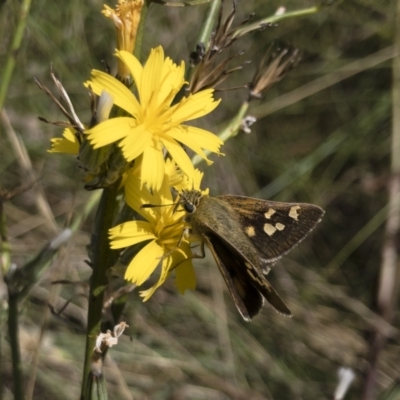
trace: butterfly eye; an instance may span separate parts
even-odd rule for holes
[[[195,206],[191,203],[188,202],[183,205],[184,210],[188,213],[191,214],[195,211]]]

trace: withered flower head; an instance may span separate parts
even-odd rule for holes
[[[290,49],[286,48],[275,51],[273,51],[271,46],[264,57],[263,57],[259,67],[252,81],[249,85],[249,100],[261,98],[262,94],[264,93],[277,82],[278,82],[291,70],[296,66],[300,59],[298,49]]]
[[[102,12],[105,16],[113,20],[116,28],[117,36],[117,49],[128,51],[129,53],[133,53],[135,46],[137,32],[140,21],[142,8],[144,4],[144,0],[119,0],[118,4],[115,9],[115,10],[104,4],[104,9]],[[129,71],[123,62],[119,61],[118,66],[118,75],[123,81],[129,78]]]
[[[243,68],[243,64],[229,69],[227,68],[227,64],[233,59],[243,54],[243,52],[239,52],[228,58],[221,60],[217,60],[217,56],[221,54],[226,49],[238,38],[235,32],[250,20],[251,16],[236,27],[231,29],[232,24],[236,13],[237,1],[233,0],[233,7],[231,12],[224,21],[222,20],[223,8],[223,3],[222,1],[216,27],[211,37],[209,47],[206,49],[203,43],[198,44],[195,52],[191,53],[191,64],[195,66],[194,72],[190,80],[188,91],[194,93],[207,88],[214,88],[228,77],[232,73]]]

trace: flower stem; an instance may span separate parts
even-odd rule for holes
[[[88,310],[88,320],[85,355],[85,361],[83,371],[83,375],[81,399],[85,399],[85,393],[88,393],[87,387],[91,374],[91,359],[97,336],[101,331],[104,291],[108,282],[107,271],[116,261],[119,252],[111,250],[109,245],[108,232],[113,225],[119,203],[117,197],[119,186],[119,182],[116,183],[110,187],[104,189],[102,195],[95,219],[89,253],[93,272],[91,279]]]
[[[14,293],[11,291],[9,286],[8,313],[8,329],[9,337],[12,359],[13,375],[14,397],[15,400],[24,400],[24,394],[23,373],[22,369],[20,349],[19,340],[19,334],[18,317],[19,313],[18,306],[18,302],[19,298],[18,293]]]
[[[224,143],[231,138],[236,136],[240,130],[241,126],[243,120],[246,115],[249,108],[249,102],[244,101],[235,116],[231,120],[227,126],[217,135]],[[203,160],[199,155],[195,155],[192,159],[192,163],[196,166]],[[205,149],[204,153],[209,156],[210,152]]]
[[[215,24],[216,19],[218,18],[218,14],[221,6],[221,0],[215,0],[210,3],[203,25],[199,36],[197,40],[196,44],[204,44],[205,48],[207,48],[210,40],[211,34]],[[186,81],[189,82],[191,81],[192,75],[195,69],[189,66],[186,72]]]
[[[238,38],[247,34],[253,31],[256,31],[262,29],[271,24],[275,24],[280,21],[287,19],[306,16],[320,12],[320,6],[313,6],[313,7],[302,9],[295,11],[280,13],[275,14],[266,18],[260,20],[251,24],[248,24],[239,29],[236,30],[234,37]]]
[[[201,32],[198,38],[197,43],[202,43],[207,47],[215,22],[218,16],[219,11],[221,4],[221,0],[215,0],[210,3],[210,4]]]
[[[219,138],[224,142],[225,142],[231,138],[236,136],[240,130],[242,122],[246,115],[249,108],[249,102],[245,101],[244,101],[239,109],[236,114],[229,123],[218,135]]]

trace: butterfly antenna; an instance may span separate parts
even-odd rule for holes
[[[173,203],[169,204],[158,205],[152,204],[145,204],[141,205],[142,210],[144,208],[154,208],[168,206],[175,206],[175,203]]]
[[[179,202],[175,203],[167,204],[160,205],[150,204],[145,204],[141,205],[141,209],[150,208],[166,207],[170,206],[174,206],[173,212],[174,214],[181,203]]]

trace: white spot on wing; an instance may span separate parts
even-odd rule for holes
[[[291,217],[291,218],[296,220],[297,222],[298,218],[298,215],[299,217],[298,210],[302,207],[298,206],[293,206],[292,208],[291,206],[289,213],[289,217]]]
[[[272,216],[276,211],[274,209],[270,208],[264,215],[266,219],[270,219]]]
[[[275,226],[277,230],[282,231],[284,228],[285,230],[285,225],[281,224],[282,223],[277,223]]]
[[[263,228],[267,235],[271,236],[276,232],[277,228],[276,228],[272,225],[268,223],[266,223]]]
[[[245,230],[246,234],[250,237],[254,237],[256,235],[255,230],[256,229],[252,226],[248,226]]]

